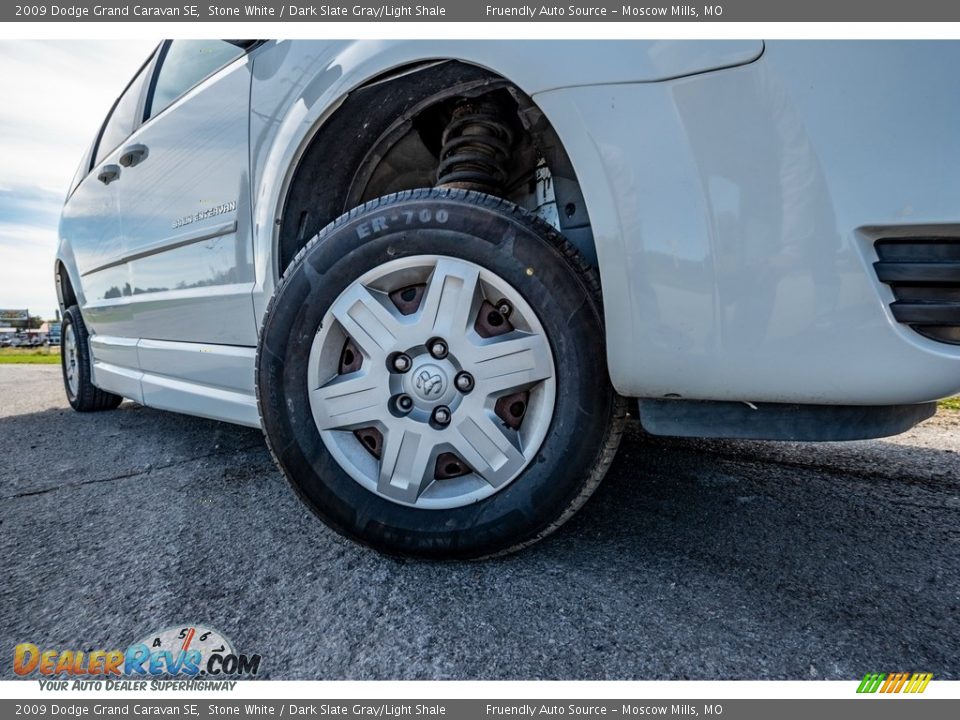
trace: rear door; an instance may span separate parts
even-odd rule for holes
[[[249,60],[243,48],[225,41],[175,40],[162,44],[144,104],[142,125],[121,147],[116,161],[122,168],[122,180],[117,183],[121,213],[122,242],[131,285],[130,307],[138,338],[148,340],[255,346],[257,333],[251,297],[254,278],[249,190],[248,117],[251,75]]]

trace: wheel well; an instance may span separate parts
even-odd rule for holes
[[[72,285],[69,275],[63,263],[59,261],[56,266],[56,284],[60,305],[61,315],[68,308],[77,304],[77,297]]]
[[[399,69],[377,77],[348,95],[336,112],[318,128],[306,146],[292,178],[281,215],[278,266],[282,274],[299,250],[322,228],[347,211],[368,200],[398,191],[436,186],[443,135],[456,102],[490,99],[503,109],[503,120],[510,125],[514,140],[501,196],[536,212],[556,226],[595,266],[596,256],[588,213],[572,164],[554,129],[532,100],[503,77],[479,67],[455,61],[442,61]],[[549,185],[551,202],[544,202],[543,184]]]

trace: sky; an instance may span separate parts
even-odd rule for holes
[[[53,278],[53,264],[56,250],[58,217],[68,188],[86,148],[91,144],[109,108],[156,44],[151,41],[20,41],[0,40],[0,171],[0,309],[29,309],[31,314],[53,319],[57,304]]]

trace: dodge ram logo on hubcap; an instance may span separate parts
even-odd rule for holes
[[[423,367],[417,374],[415,381],[415,387],[417,392],[422,398],[428,400],[439,396],[444,392],[445,384],[443,374],[434,366]]]

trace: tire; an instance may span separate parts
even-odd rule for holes
[[[626,412],[626,402],[614,392],[607,373],[599,281],[577,250],[551,227],[512,203],[474,192],[435,189],[407,191],[368,202],[331,223],[306,245],[289,266],[265,314],[256,364],[258,408],[268,445],[279,467],[304,503],[335,531],[387,554],[438,559],[469,559],[509,553],[537,541],[558,528],[582,506],[602,480],[619,444]],[[370,339],[378,333],[353,332],[354,294],[374,286],[380,304],[363,305],[379,313],[385,305],[397,339],[411,332],[395,312],[408,312],[389,288],[416,273],[426,273],[419,286],[415,277],[399,297],[412,296],[410,288],[420,287],[420,305],[410,316],[416,328],[449,317],[449,329],[473,322],[462,336],[450,330],[449,355],[430,355],[439,348],[431,338],[408,352],[414,369],[401,374],[397,359]],[[329,390],[337,385],[353,392],[366,377],[375,401],[350,404],[350,412],[337,410],[344,395]],[[523,362],[503,373],[467,362],[479,348],[503,362]],[[490,293],[514,299],[501,308],[510,330],[494,329]],[[380,433],[380,455],[370,428],[360,430],[332,418],[352,418],[374,413],[373,429]],[[411,483],[400,482],[408,448],[432,448],[425,462],[409,462]],[[450,399],[448,416],[421,395],[433,392]],[[461,374],[476,368],[475,388],[461,393]],[[448,300],[430,290],[439,286],[468,289]],[[487,418],[485,439],[461,441]],[[529,342],[530,352],[503,351],[506,342]],[[413,399],[408,416],[398,404],[403,394]],[[443,284],[460,272],[474,280]],[[509,395],[486,393],[511,384]],[[339,360],[331,355],[346,337]],[[501,476],[492,470],[505,455]],[[438,438],[456,437],[448,448]],[[425,444],[404,444],[413,435]],[[329,380],[332,361],[340,365]],[[502,454],[485,443],[492,438]],[[381,391],[380,377],[391,386]]]
[[[73,305],[64,312],[61,330],[61,366],[65,391],[69,402],[73,409],[80,412],[89,412],[115,409],[122,403],[122,397],[100,389],[93,385],[89,349],[89,336],[78,307]]]

